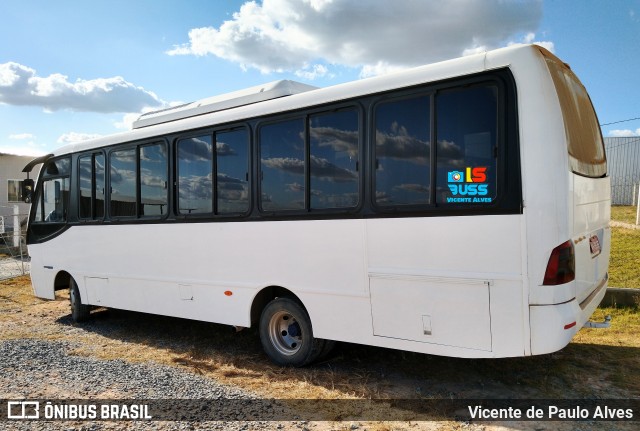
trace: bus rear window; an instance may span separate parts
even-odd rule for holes
[[[560,103],[564,122],[571,170],[577,174],[590,177],[601,177],[606,175],[606,159],[603,141],[596,114],[590,99],[584,87],[570,68],[546,50],[540,49],[545,59],[556,89]]]

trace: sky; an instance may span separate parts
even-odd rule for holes
[[[289,79],[324,87],[518,43],[539,43],[554,52],[576,72],[591,96],[605,136],[640,136],[640,0],[446,0],[264,0],[260,1],[230,0],[94,0],[90,1],[0,0],[0,152],[31,155],[42,155],[69,143],[126,131],[140,114],[277,80]]]

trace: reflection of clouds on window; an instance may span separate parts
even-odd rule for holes
[[[375,170],[376,204],[381,205],[413,205],[428,204],[430,200],[431,164],[430,117],[431,96],[421,96],[385,101],[375,107]]]
[[[112,161],[111,170],[111,183],[119,183],[128,182],[133,180],[135,181],[136,174],[134,170],[123,168],[119,168],[113,165]]]
[[[194,175],[181,177],[180,181],[179,196],[181,200],[195,200],[212,199],[212,173],[205,176],[198,176]]]
[[[299,159],[293,158],[270,158],[268,159],[262,159],[263,166],[270,168],[279,170],[290,173],[299,174],[304,174],[304,161]]]
[[[327,181],[341,182],[356,181],[358,177],[354,171],[339,167],[325,159],[311,156],[310,161],[311,176]],[[263,166],[289,173],[299,175],[304,174],[305,165],[303,160],[292,158],[271,158],[269,159],[262,159]]]
[[[438,160],[438,164],[445,164],[452,167],[461,168],[465,166],[465,160],[463,152],[460,146],[453,142],[445,140],[440,140],[437,142]]]
[[[288,184],[284,184],[288,187],[286,189],[287,191],[296,192],[303,192],[305,189],[306,188],[302,185],[296,182]]]
[[[141,185],[152,187],[160,188],[165,189],[166,181],[165,177],[159,176],[153,176],[151,170],[147,169],[141,169]]]
[[[428,165],[430,158],[430,143],[409,135],[404,127],[397,128],[397,124],[395,124],[397,131],[392,134],[382,132],[379,130],[376,131],[376,154],[378,158],[382,158],[387,157],[396,160],[405,160],[411,163],[422,165]]]
[[[165,144],[158,144],[154,145],[148,145],[140,147],[140,160],[145,161],[157,163],[163,163],[167,158],[167,150]]]
[[[135,150],[126,150],[124,151],[119,151],[112,153],[112,159],[111,157],[112,162],[123,163],[135,163],[136,161],[136,157]]]
[[[418,193],[422,193],[429,194],[430,192],[430,187],[420,184],[401,184],[394,187],[394,190],[400,190]]]
[[[358,153],[359,133],[357,130],[352,131],[342,130],[332,127],[312,127],[310,130],[310,136],[312,140],[317,140],[317,145],[320,147],[330,147],[335,152],[344,152],[353,158],[357,158]]]
[[[196,136],[198,137],[186,138],[178,141],[178,184],[179,212],[183,214],[204,213],[209,213],[213,211],[213,192],[212,188],[213,180],[213,152],[212,137],[208,135]]]
[[[161,215],[165,213],[165,209],[168,204],[168,183],[167,170],[168,164],[166,146],[162,143],[140,146],[140,197],[142,206],[141,210],[143,215]]]
[[[310,209],[324,209],[356,206],[358,201],[358,166],[360,139],[359,126],[359,113],[355,108],[341,111],[314,115],[309,118],[310,157],[309,161],[310,177],[309,193],[311,201]]]
[[[186,163],[206,162],[212,160],[212,145],[207,136],[203,138],[191,138],[180,141],[181,145],[179,147],[179,158]]]
[[[246,182],[240,179],[231,177],[224,174],[218,174],[217,179],[218,199],[227,202],[241,201],[241,203],[248,202],[248,186]]]
[[[389,201],[389,197],[386,191],[376,191],[375,195],[376,199],[376,202],[380,203],[384,203]]]
[[[311,162],[311,176],[319,178],[328,181],[341,182],[356,181],[358,177],[354,171],[339,167],[334,164],[329,162],[327,159],[311,156],[310,160]]]
[[[225,156],[236,156],[237,152],[228,144],[223,142],[216,142],[216,153],[218,157]]]

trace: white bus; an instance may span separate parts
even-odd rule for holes
[[[606,291],[610,250],[610,186],[600,128],[587,92],[568,66],[540,46],[528,45],[501,49],[387,75],[320,89],[285,80],[141,116],[129,132],[66,146],[27,165],[44,164],[34,190],[28,233],[34,295],[52,300],[57,289],[70,289],[72,317],[78,321],[88,318],[92,307],[108,307],[225,324],[241,328],[257,326],[267,356],[279,365],[303,366],[326,354],[335,340],[431,354],[471,358],[529,356],[561,350],[588,320]]]

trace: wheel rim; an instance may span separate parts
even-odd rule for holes
[[[282,355],[291,356],[298,352],[302,346],[303,340],[300,326],[296,319],[289,313],[285,311],[281,311],[274,314],[271,318],[269,324],[269,335],[271,343],[276,350]]]

